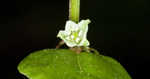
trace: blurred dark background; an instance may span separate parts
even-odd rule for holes
[[[114,58],[120,62],[126,69],[132,77],[134,79],[144,79],[149,77],[150,50],[150,11],[149,0],[81,0],[81,19],[85,19],[89,18],[92,22],[89,26],[88,38],[91,44],[91,47],[95,48],[103,54]],[[1,71],[0,79],[25,79],[17,70],[17,66],[20,61],[26,56],[33,51],[48,48],[55,48],[55,47],[59,40],[56,36],[59,30],[64,28],[66,20],[68,20],[68,0],[0,0],[0,73]]]

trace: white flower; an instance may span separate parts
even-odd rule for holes
[[[67,45],[67,46],[71,47],[78,46],[89,46],[89,42],[86,37],[87,37],[88,25],[90,22],[90,20],[82,20],[77,24],[74,22],[69,20],[69,21],[66,22],[65,30],[63,32],[62,30],[60,31],[59,32],[57,36],[58,37],[60,37],[63,41],[64,39],[64,41]]]

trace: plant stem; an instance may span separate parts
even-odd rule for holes
[[[80,0],[70,0],[69,5],[69,20],[71,20],[77,23],[79,22],[80,10]]]

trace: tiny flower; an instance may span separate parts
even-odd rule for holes
[[[65,30],[63,30],[59,31],[58,35],[56,36],[62,39],[66,44],[66,45],[70,47],[81,46],[89,46],[89,42],[86,37],[87,37],[88,25],[90,22],[90,20],[82,20],[77,24],[74,22],[69,20],[69,21],[66,22]]]

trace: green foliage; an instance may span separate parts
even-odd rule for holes
[[[19,71],[30,79],[131,79],[130,77],[123,67],[115,60],[107,56],[99,55],[92,53],[86,52],[82,52],[79,54],[76,53],[70,50],[64,49],[47,49],[38,51],[32,53],[28,56],[19,64],[18,69]]]

